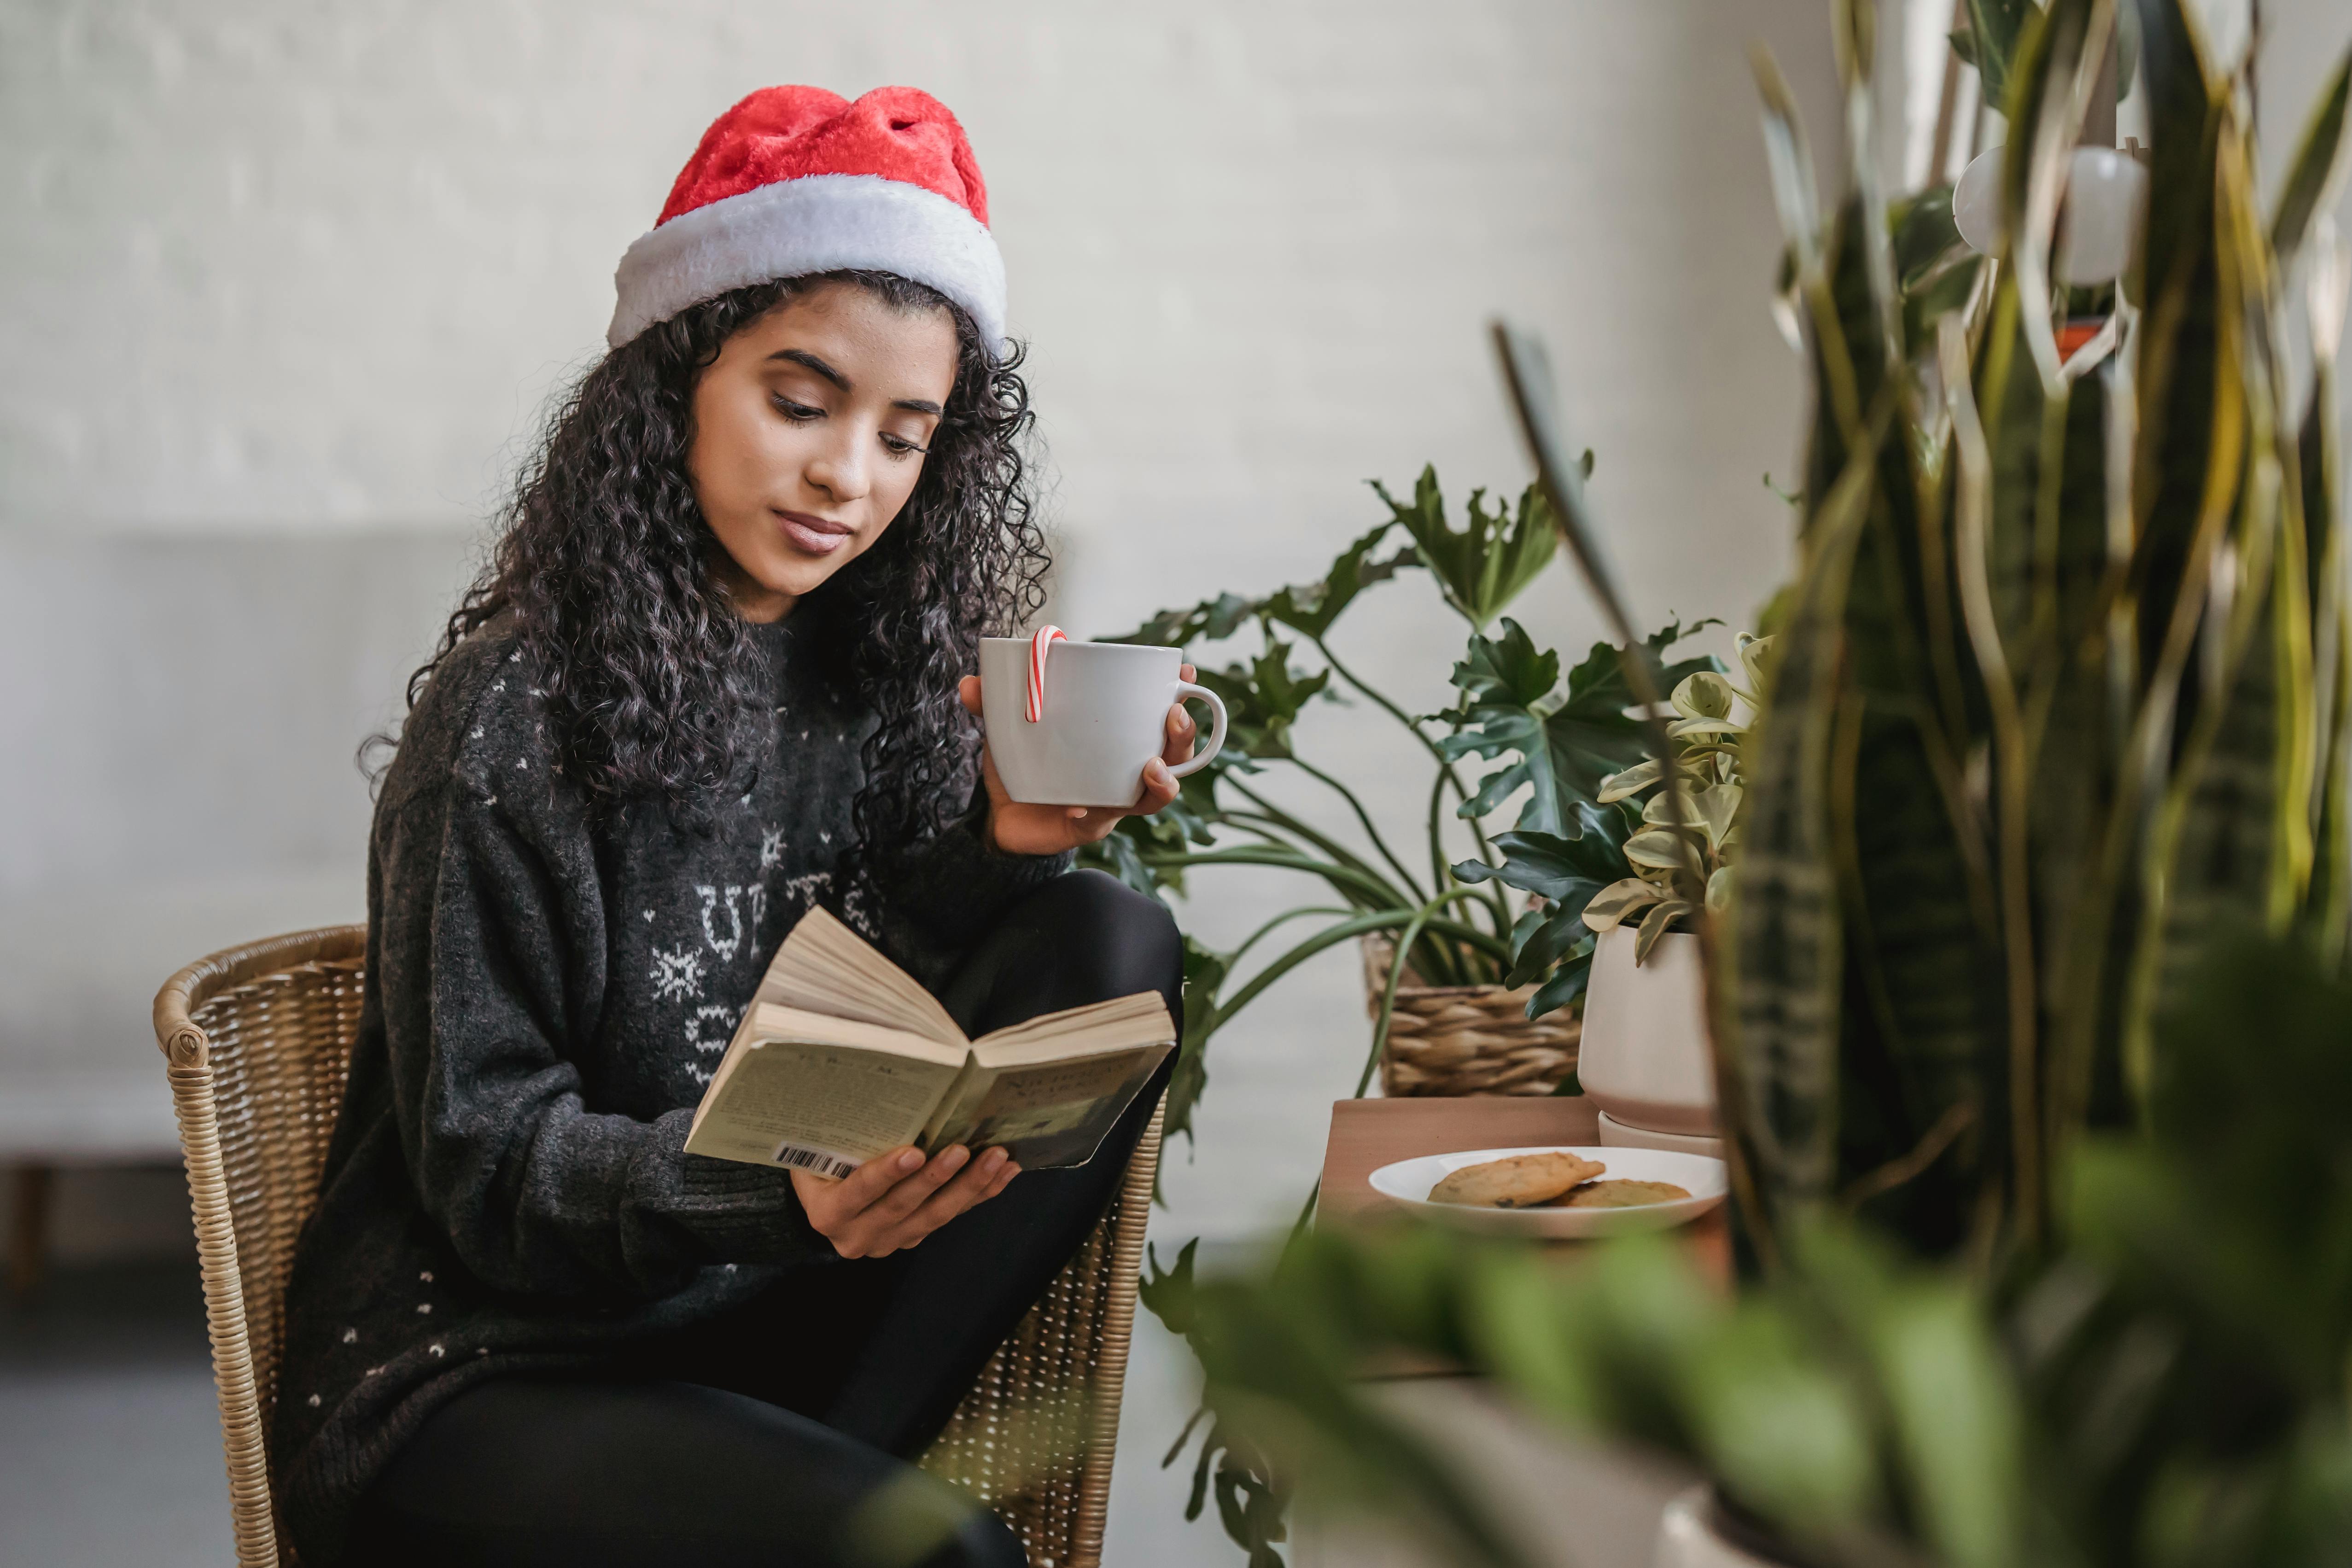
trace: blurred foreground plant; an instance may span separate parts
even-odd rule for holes
[[[2237,943],[2208,963],[2162,1024],[2147,1134],[2092,1136],[2069,1153],[2053,1251],[1995,1292],[1952,1267],[1921,1266],[1851,1220],[1824,1213],[1790,1229],[1782,1270],[1734,1298],[1703,1279],[1669,1236],[1628,1239],[1570,1269],[1536,1249],[1473,1241],[1437,1230],[1302,1237],[1271,1281],[1207,1281],[1193,1299],[1213,1410],[1231,1440],[1257,1444],[1332,1498],[1414,1522],[1454,1560],[1516,1568],[1524,1557],[1444,1449],[1367,1395],[1361,1373],[1374,1354],[1402,1349],[1451,1358],[1491,1378],[1537,1419],[1667,1449],[1706,1468],[1727,1503],[1792,1560],[1830,1566],[2253,1563],[2281,1568],[2343,1563],[2352,1547],[2352,1119],[2351,984],[2299,941]]]

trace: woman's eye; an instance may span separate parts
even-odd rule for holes
[[[803,423],[822,417],[824,410],[794,402],[779,394],[774,394],[772,400],[779,412],[786,418],[795,423]]]
[[[928,453],[928,449],[892,433],[882,432],[881,440],[887,450],[895,457],[902,457]]]

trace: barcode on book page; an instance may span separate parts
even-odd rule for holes
[[[857,1168],[857,1165],[822,1152],[804,1148],[788,1143],[779,1146],[774,1156],[777,1163],[785,1166],[810,1170],[814,1173],[838,1178],[847,1176]]]

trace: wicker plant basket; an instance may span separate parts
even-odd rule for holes
[[[1577,1066],[1580,1024],[1561,1011],[1530,1021],[1523,1013],[1535,987],[1427,987],[1409,967],[1400,988],[1381,1069],[1382,1089],[1388,1096],[1549,1095]],[[1394,945],[1383,936],[1361,943],[1368,1016],[1376,1018],[1389,978]]]

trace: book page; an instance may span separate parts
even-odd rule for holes
[[[1165,1041],[1023,1066],[976,1071],[958,1086],[953,1103],[945,1106],[926,1136],[927,1149],[960,1143],[975,1150],[1001,1145],[1025,1169],[1063,1168],[1085,1164],[1173,1046]]]
[[[754,1000],[908,1031],[943,1044],[963,1045],[966,1038],[939,1002],[916,980],[827,911],[813,907],[793,929],[772,959]]]
[[[1045,1015],[988,1034],[973,1046],[973,1058],[986,1068],[1020,1067],[1149,1045],[1174,1043],[1179,1034],[1162,999],[1157,992],[1143,992]]]
[[[962,1067],[933,1060],[823,1041],[760,1039],[745,1046],[722,1081],[715,1076],[703,1110],[685,1145],[688,1153],[767,1166],[805,1168],[828,1176],[845,1176],[863,1162],[917,1139]]]

